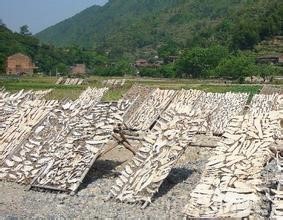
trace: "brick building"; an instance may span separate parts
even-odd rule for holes
[[[36,69],[35,65],[33,63],[31,58],[23,54],[19,53],[13,55],[8,57],[6,63],[6,74],[11,75],[20,75],[24,74],[33,73],[34,69]]]
[[[78,75],[82,75],[86,74],[86,68],[85,64],[77,64],[71,67],[71,74]]]

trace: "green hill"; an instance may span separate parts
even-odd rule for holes
[[[217,43],[228,46],[233,49],[248,49],[252,48],[259,42],[267,37],[282,34],[283,3],[282,0],[218,0],[216,1],[208,0],[112,0],[103,6],[93,6],[72,17],[37,34],[36,37],[44,42],[51,43],[57,46],[64,46],[77,45],[81,47],[92,48],[108,52],[114,57],[125,55],[135,55],[146,48],[150,48],[157,49],[162,45],[170,43],[180,48],[184,48],[196,46],[201,46],[205,47]]]

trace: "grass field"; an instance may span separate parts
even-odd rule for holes
[[[147,78],[143,79],[139,78],[128,78],[126,83],[123,87],[114,89],[110,89],[105,95],[103,99],[105,101],[115,101],[121,98],[134,83],[136,83],[147,86],[164,89],[195,89],[202,90],[208,92],[217,92],[221,93],[228,92],[244,92],[249,93],[252,95],[259,93],[263,85],[254,85],[232,84],[223,84],[209,81],[193,80],[179,80],[157,79],[151,79]],[[88,86],[93,87],[103,87],[102,82],[107,78],[99,77],[90,77],[86,79],[86,85],[76,86],[56,85],[57,77],[44,77],[28,77],[16,78],[4,77],[0,78],[0,87],[3,87],[9,91],[16,91],[24,89],[29,90],[54,89],[46,98],[51,99],[64,99],[68,98],[73,100],[77,98],[83,90],[87,88]]]

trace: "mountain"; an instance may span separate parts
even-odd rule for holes
[[[87,47],[91,47],[108,39],[114,32],[118,35],[126,28],[138,22],[143,18],[152,16],[155,12],[174,5],[180,0],[156,0],[152,1],[148,0],[112,0],[102,7],[98,6],[93,6],[70,18],[37,34],[36,36],[43,41],[54,44],[58,46],[64,46],[72,44],[76,44]]]
[[[183,48],[188,47],[201,46],[205,47],[215,43],[229,46],[234,49],[250,49],[260,41],[270,36],[282,34],[283,3],[282,0],[218,0],[216,1],[208,0],[110,0],[105,6],[94,6],[87,9],[76,15],[37,34],[36,37],[44,42],[53,44],[57,46],[66,46],[75,45],[87,48],[93,48],[107,52],[112,56],[117,57],[129,54],[136,55],[141,51],[148,52],[148,48],[152,49],[156,49],[165,44],[173,44],[177,47]]]

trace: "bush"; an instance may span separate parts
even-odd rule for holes
[[[147,67],[148,68],[142,68],[138,71],[141,73],[139,73],[141,77],[153,77],[158,78],[162,77],[162,75],[160,71],[160,69]]]
[[[169,64],[162,66],[160,69],[160,74],[165,78],[175,78],[176,76],[176,69],[174,64]]]

